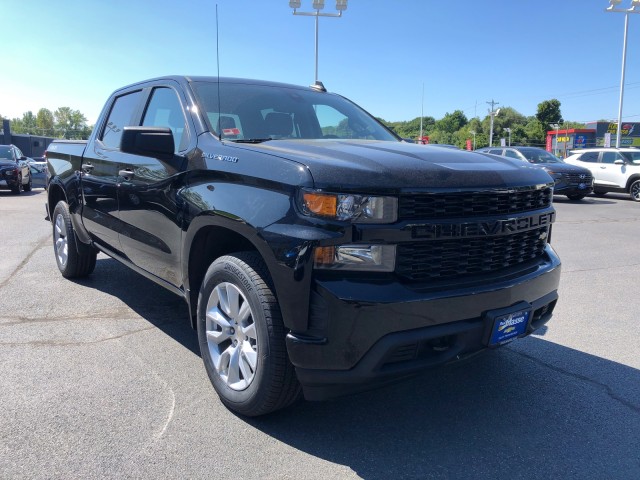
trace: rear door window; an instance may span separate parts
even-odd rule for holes
[[[116,150],[120,148],[120,142],[124,127],[132,125],[133,117],[141,95],[141,91],[136,91],[131,93],[117,97],[114,102],[108,118],[101,135],[99,139],[105,148]]]
[[[599,152],[584,152],[579,158],[580,161],[585,162],[590,162],[594,163],[598,162]]]

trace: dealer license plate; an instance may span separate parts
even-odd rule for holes
[[[494,318],[491,335],[489,341],[489,346],[498,346],[509,342],[526,332],[530,317],[531,310],[520,310],[511,313],[500,315]]]

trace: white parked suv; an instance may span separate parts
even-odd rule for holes
[[[628,192],[633,200],[640,201],[640,149],[632,148],[585,148],[587,149],[572,150],[570,156],[565,159],[566,163],[581,166],[590,170],[594,178],[594,194],[601,196],[608,192]]]

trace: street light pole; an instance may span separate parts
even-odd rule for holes
[[[618,9],[616,8],[623,0],[610,0],[610,6],[604,11],[611,12],[625,13],[625,18],[623,42],[622,64],[621,73],[620,90],[617,126],[616,144],[616,148],[620,148],[621,142],[623,101],[624,95],[624,87],[626,64],[627,40],[629,16],[630,13],[640,13],[640,10],[636,10],[636,7],[640,6],[640,0],[631,0],[631,7],[628,9]]]
[[[504,128],[504,130],[508,132],[508,145],[510,148],[511,144],[511,128]]]
[[[489,146],[492,147],[493,145],[493,135],[494,117],[499,114],[500,109],[494,110],[495,105],[496,105],[500,104],[497,102],[496,103],[493,99],[489,102],[485,102],[490,105],[491,105],[491,109],[489,110],[490,120],[490,133]]]
[[[553,124],[551,124],[549,125],[556,129],[556,138],[555,136],[556,142],[555,155],[558,156],[557,152],[559,152],[558,142],[559,128],[560,125],[557,123]]]
[[[348,0],[336,0],[336,10],[339,13],[321,13],[321,10],[324,8],[325,0],[313,0],[312,4],[312,8],[316,12],[302,12],[297,10],[301,7],[301,0],[290,0],[289,5],[293,10],[293,15],[306,16],[311,16],[315,17],[315,82],[318,83],[318,61],[319,39],[319,17],[335,17],[337,18],[342,17],[342,13],[347,10],[347,4]]]

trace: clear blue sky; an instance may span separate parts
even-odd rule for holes
[[[438,118],[459,108],[469,117],[486,115],[490,99],[532,116],[542,100],[559,98],[564,119],[583,122],[617,118],[624,18],[623,14],[605,12],[608,0],[350,0],[343,18],[320,18],[319,76],[329,90],[345,95],[375,115],[390,121],[409,120],[420,116],[422,91],[424,84],[424,114]],[[25,111],[66,106],[82,111],[93,124],[107,96],[117,88],[136,81],[167,74],[216,75],[216,0],[110,0],[0,0],[3,60],[0,65],[0,115],[20,118]],[[266,79],[309,86],[314,80],[314,18],[293,16],[287,0],[217,0],[220,26],[220,72],[224,76]],[[640,121],[640,15],[631,15],[628,42],[624,121]],[[325,12],[334,12],[335,1],[326,0]],[[303,10],[310,10],[312,0],[302,0]]]

